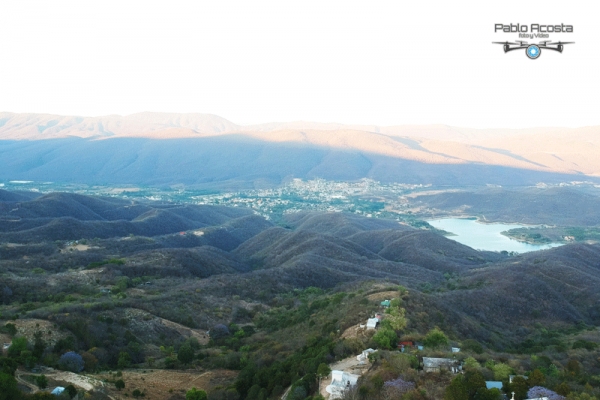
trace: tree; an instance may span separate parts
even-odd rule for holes
[[[20,356],[22,351],[23,351],[27,350],[28,342],[26,337],[15,337],[12,341],[10,347],[9,347],[7,352],[9,357],[15,358]]]
[[[559,394],[563,396],[567,396],[571,392],[571,388],[570,387],[566,382],[562,382],[562,383],[555,387],[555,391]]]
[[[141,397],[143,393],[138,389],[134,389],[132,392],[133,397],[136,398]]]
[[[203,390],[199,390],[194,387],[193,388],[186,392],[186,400],[207,400],[208,398],[207,393]]]
[[[41,332],[36,332],[35,336],[35,340],[32,353],[35,358],[39,360],[42,356],[46,347],[46,345],[45,341],[41,338],[41,334],[38,334]]]
[[[221,324],[216,324],[210,331],[210,338],[214,340],[218,340],[227,337],[230,333],[229,329],[225,325]]]
[[[390,308],[399,308],[401,304],[401,299],[397,298],[390,300]]]
[[[193,360],[194,356],[194,351],[189,343],[185,342],[180,348],[177,354],[177,359],[181,362],[185,364],[189,363]]]
[[[545,397],[549,400],[564,400],[565,398],[557,393],[551,390],[544,387],[538,386],[533,386],[527,393],[528,398],[541,398]]]
[[[0,400],[8,400],[17,399],[21,398],[21,393],[17,386],[17,382],[13,376],[3,372],[0,372]]]
[[[397,331],[405,328],[407,324],[407,320],[405,316],[405,309],[397,307],[390,307],[387,311],[387,316],[385,320],[393,330]]]
[[[474,400],[501,400],[502,398],[502,394],[499,389],[495,388],[490,389],[484,388],[480,388],[476,393]]]
[[[65,387],[65,390],[68,394],[71,399],[77,395],[77,389],[71,384],[69,384],[69,385]]]
[[[177,359],[173,357],[166,357],[164,360],[164,368],[169,369],[174,369],[176,365]]]
[[[581,371],[581,367],[579,362],[575,359],[571,359],[567,362],[566,367],[567,371],[573,376],[575,376],[579,375]]]
[[[429,331],[426,336],[424,340],[424,344],[429,347],[439,347],[448,344],[448,339],[446,335],[437,327]]]
[[[464,375],[464,379],[467,390],[469,400],[470,399],[475,399],[478,392],[482,389],[487,389],[485,379],[482,374],[478,371],[467,371]]]
[[[480,343],[475,340],[471,339],[467,339],[462,342],[462,349],[465,351],[472,351],[476,353],[476,354],[480,354],[483,353],[483,347]]]
[[[373,340],[377,344],[379,348],[390,349],[396,345],[397,337],[395,331],[386,327],[384,327],[379,329],[377,333],[373,336]]]
[[[84,362],[82,357],[78,354],[72,351],[64,353],[60,358],[58,363],[61,369],[73,372],[81,372],[84,367]]]
[[[0,372],[5,373],[11,376],[14,376],[14,374],[18,366],[18,362],[15,360],[11,358],[5,357],[0,357]]]
[[[464,366],[465,370],[477,370],[481,368],[481,366],[477,360],[472,357],[468,357],[468,358],[464,360]]]
[[[567,398],[569,400],[596,400],[598,399],[594,396],[589,395],[589,394],[584,392],[579,394],[572,393],[571,392]]]
[[[123,369],[129,367],[131,363],[131,357],[128,352],[120,352],[119,355],[117,363],[118,368]]]
[[[512,368],[508,365],[503,363],[499,363],[494,365],[492,369],[494,374],[494,378],[498,381],[501,381],[509,378],[509,376],[512,372]]]
[[[86,371],[90,372],[94,371],[98,362],[98,360],[92,353],[88,352],[82,352],[81,355],[84,361],[84,366]]]
[[[35,377],[36,385],[41,389],[45,389],[48,385],[48,381],[46,376],[42,374],[42,375],[37,376]]]
[[[515,399],[518,400],[523,400],[528,398],[527,394],[529,387],[527,382],[524,378],[520,376],[515,376],[511,384],[511,391],[515,391]]]
[[[533,387],[536,386],[540,386],[545,384],[546,380],[545,376],[539,369],[535,369],[535,370],[531,372],[528,378],[528,384]]]
[[[307,397],[307,393],[306,389],[302,386],[296,386],[291,389],[287,399],[292,400],[303,400]]]
[[[124,383],[123,379],[120,379],[114,382],[115,386],[118,390],[125,388],[125,381]]]
[[[452,380],[450,385],[446,389],[444,397],[445,400],[463,400],[468,399],[468,392],[462,375],[458,375]]]
[[[327,377],[331,373],[331,369],[330,368],[327,364],[323,363],[320,363],[317,369],[317,376],[318,374],[319,378],[323,378]]]
[[[5,329],[6,331],[11,337],[16,335],[17,333],[17,329],[15,324],[11,323],[7,323],[5,326]]]

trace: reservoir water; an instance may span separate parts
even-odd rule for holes
[[[453,240],[477,250],[498,251],[512,251],[521,253],[546,249],[562,245],[559,243],[555,243],[540,245],[524,243],[508,238],[500,233],[512,229],[525,227],[524,225],[514,224],[505,224],[499,223],[487,224],[481,223],[473,219],[451,218],[446,219],[428,220],[427,222],[434,227],[454,234],[453,236],[448,236],[449,239]]]

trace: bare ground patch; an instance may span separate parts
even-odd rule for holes
[[[60,332],[58,328],[50,321],[38,319],[19,319],[12,321],[0,321],[0,325],[4,326],[7,323],[11,323],[15,325],[17,329],[17,335],[25,336],[31,344],[35,339],[34,335],[38,331],[42,333],[42,338],[48,345],[54,345],[59,340],[67,336],[65,333]],[[0,335],[0,340],[4,343],[10,343],[12,339],[7,335]]]
[[[377,301],[390,300],[398,297],[398,291],[383,291],[385,292],[380,292],[372,294],[367,296],[367,299],[371,301]]]
[[[123,371],[122,378],[116,378],[112,375],[104,374],[95,376],[98,379],[104,379],[108,380],[121,379],[125,382],[125,389],[119,391],[111,384],[105,385],[109,393],[116,399],[123,399],[128,398],[124,395],[129,394],[129,398],[133,389],[138,389],[145,393],[145,399],[166,399],[177,393],[185,394],[185,392],[193,387],[207,391],[211,390],[218,386],[228,386],[234,381],[238,374],[238,371],[223,370],[201,371],[150,370],[140,371]]]

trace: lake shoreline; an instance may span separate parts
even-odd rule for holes
[[[446,235],[449,238],[474,249],[486,251],[507,251],[520,253],[543,250],[563,245],[565,243],[555,242],[536,243],[535,241],[521,240],[508,234],[509,231],[514,229],[533,228],[544,226],[542,224],[534,225],[521,224],[517,223],[495,222],[488,221],[480,217],[469,216],[459,217],[430,219],[426,222],[436,229],[453,234],[453,236]]]

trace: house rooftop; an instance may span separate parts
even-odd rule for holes
[[[488,389],[496,388],[500,390],[502,389],[503,385],[501,381],[485,381],[486,387]]]

